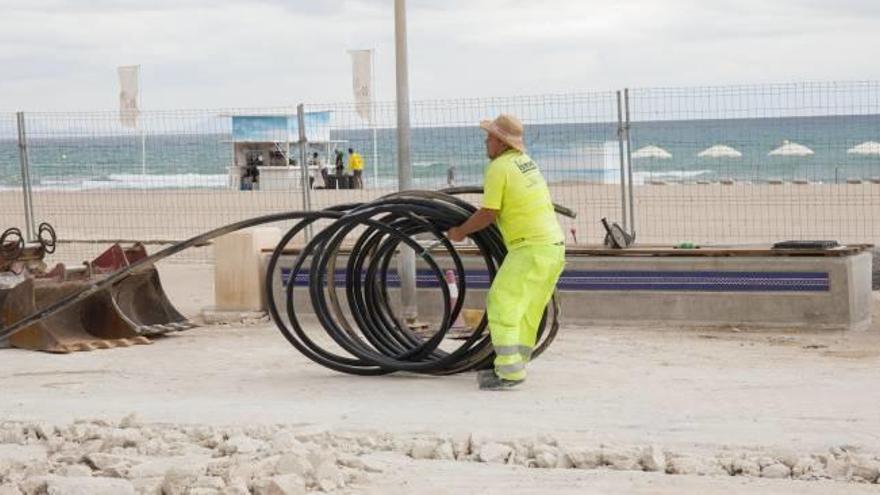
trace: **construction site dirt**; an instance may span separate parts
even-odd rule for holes
[[[348,376],[316,365],[291,348],[267,318],[206,326],[159,338],[152,345],[58,355],[14,349],[1,350],[0,390],[0,493],[34,492],[89,477],[96,493],[154,493],[175,487],[200,493],[267,493],[270,485],[343,493],[717,493],[875,493],[880,472],[880,330],[876,292],[874,326],[867,332],[804,333],[592,327],[566,321],[551,349],[532,364],[526,386],[508,392],[488,393],[477,390],[472,373],[441,377],[400,374],[376,377]],[[170,300],[186,317],[195,317],[213,302],[211,266],[166,264],[158,268]],[[25,453],[35,457],[38,468],[14,468]],[[300,452],[303,469],[288,468],[290,452]]]

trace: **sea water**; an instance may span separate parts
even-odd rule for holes
[[[631,161],[635,183],[656,180],[679,182],[715,181],[728,178],[740,181],[763,182],[773,179],[835,183],[851,177],[865,178],[880,177],[880,156],[860,156],[847,151],[866,141],[880,141],[880,115],[633,122],[629,132],[632,153],[647,145],[662,147],[672,158],[635,158]],[[232,146],[229,132],[146,133],[142,149],[141,135],[137,131],[109,136],[76,131],[29,138],[28,145],[31,181],[35,190],[155,189],[228,188],[228,168],[232,162]],[[550,183],[571,182],[617,183],[621,177],[617,122],[574,123],[526,125],[528,151]],[[411,137],[412,170],[416,187],[433,188],[445,186],[452,175],[456,184],[479,184],[487,161],[484,149],[485,133],[475,126],[437,127],[414,127]],[[372,130],[335,128],[330,132],[340,149],[355,148],[365,158],[367,185],[396,186],[396,131],[390,128],[377,129],[375,143]],[[22,187],[18,143],[10,136],[0,137],[0,189],[14,189]],[[772,156],[768,154],[788,140],[809,147],[815,154],[803,157]],[[716,144],[728,145],[743,154],[737,158],[698,158],[700,152]]]

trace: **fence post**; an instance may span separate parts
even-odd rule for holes
[[[300,103],[297,107],[298,130],[299,136],[298,142],[300,159],[300,163],[302,174],[303,208],[306,211],[311,211],[311,207],[310,192],[311,186],[309,174],[309,167],[307,163],[307,152],[306,148],[307,142],[304,113],[304,105]],[[311,226],[307,226],[304,233],[306,242],[310,241],[312,233]]]
[[[27,242],[33,242],[37,240],[35,236],[36,229],[34,219],[31,182],[30,175],[29,156],[24,112],[16,112],[17,121],[18,143],[24,204],[25,222],[25,234]]]
[[[623,105],[622,94],[620,90],[616,91],[617,101],[618,128],[617,130],[619,149],[620,172],[621,202],[621,213],[624,230],[628,230],[627,201],[627,185],[625,167],[625,146],[624,142],[625,138],[624,134],[625,132],[623,118]]]
[[[633,172],[631,147],[630,122],[629,88],[624,88],[624,98],[625,118],[624,127],[626,142],[626,160],[628,177],[629,199],[629,212],[630,218],[629,225],[630,233],[635,233],[636,227],[634,207]]]

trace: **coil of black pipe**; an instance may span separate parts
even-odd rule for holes
[[[270,258],[264,288],[268,296],[268,308],[273,320],[287,340],[305,356],[324,366],[340,372],[361,375],[376,375],[399,371],[443,375],[490,367],[494,357],[485,316],[469,337],[452,349],[439,347],[462,308],[468,289],[461,257],[443,233],[451,227],[462,224],[477,208],[452,194],[482,192],[477,188],[460,188],[441,192],[409,191],[392,194],[367,203],[345,205],[325,210],[330,221],[305,244],[289,267],[279,266],[282,255],[292,239],[319,219],[304,219],[286,233]],[[441,322],[428,333],[414,333],[401,316],[395,313],[388,289],[394,256],[402,246],[410,247],[429,269],[437,283],[444,310]],[[470,236],[480,253],[491,282],[506,254],[501,234],[494,225]],[[559,327],[557,302],[554,296],[541,321],[534,357],[540,355],[554,339]],[[302,274],[308,279],[308,299],[321,327],[304,325],[297,314],[304,309],[295,307],[296,278]],[[459,296],[453,306],[442,269],[435,258],[437,249],[427,250],[426,245],[439,247],[454,265]],[[340,248],[354,237],[354,243],[344,263],[344,304],[336,281]],[[276,300],[274,286],[282,271],[287,268],[283,302]],[[326,336],[336,345],[328,350]],[[558,207],[559,211],[574,216],[568,210]],[[325,335],[315,336],[315,330]]]
[[[36,322],[49,317],[120,281],[131,272],[146,264],[153,263],[231,232],[260,225],[293,220],[297,222],[284,236],[272,254],[264,282],[270,315],[283,335],[293,346],[310,359],[333,370],[358,375],[378,375],[401,371],[440,375],[490,367],[494,356],[485,316],[470,337],[451,349],[441,347],[466,298],[467,288],[462,261],[455,248],[443,234],[450,227],[462,224],[477,208],[455,196],[461,194],[481,194],[480,187],[462,187],[438,191],[407,191],[391,194],[370,202],[341,205],[319,211],[278,213],[245,220],[220,227],[174,244],[125,268],[89,284],[81,290],[7,326],[0,325],[0,340],[8,338]],[[442,320],[428,337],[414,333],[393,309],[388,291],[392,260],[401,245],[409,246],[427,264],[438,283],[444,310]],[[301,325],[294,302],[295,279],[300,272],[307,276],[310,303],[323,331],[344,354],[326,348],[308,333],[318,329]],[[289,268],[281,314],[273,289],[274,276],[280,276],[279,263],[286,247],[294,237],[319,222],[330,222],[312,237]],[[491,281],[506,254],[500,233],[494,225],[470,236],[483,259]],[[434,238],[454,264],[459,294],[456,304],[450,308],[450,294],[444,275],[432,253],[416,240],[415,236]],[[558,330],[559,307],[554,295],[541,321],[537,343],[532,359],[541,354],[553,340]],[[345,264],[345,307],[341,302],[336,286],[336,270],[342,245],[352,236],[356,239]],[[574,217],[573,211],[554,204],[558,214]]]

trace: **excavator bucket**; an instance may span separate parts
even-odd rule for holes
[[[172,304],[168,299],[162,287],[157,269],[153,265],[149,264],[138,268],[112,287],[112,300],[121,315],[135,328],[139,335],[153,336],[190,329],[197,326],[185,318]]]
[[[33,311],[33,282],[23,275],[14,273],[10,271],[0,271],[0,329],[4,328],[17,321],[28,314]],[[0,341],[0,348],[4,348],[10,345],[8,339]]]
[[[154,336],[189,329],[197,326],[185,318],[173,305],[168,298],[162,286],[158,271],[153,264],[145,264],[132,272],[113,286],[111,291],[113,302],[121,316],[141,335]],[[147,257],[147,253],[143,244],[137,243],[132,246],[123,248],[118,244],[114,244],[91,263],[92,272],[100,274],[114,272]]]
[[[93,274],[104,275],[109,274],[127,267],[129,264],[126,257],[125,252],[120,245],[116,243],[106,250],[92,261],[88,264]]]
[[[136,344],[150,344],[149,339],[138,335],[130,325],[119,314],[112,302],[109,291],[99,291],[88,298],[26,328],[9,339],[13,347],[59,353],[130,346]],[[59,281],[55,279],[35,279],[24,276],[21,281],[6,292],[6,296],[0,309],[5,326],[48,306],[84,288],[86,281]]]
[[[42,238],[43,226],[41,226],[40,244],[25,244],[19,232],[16,243],[0,242],[3,256],[0,265],[0,326],[6,327],[87,287],[91,274],[88,265],[68,271],[62,263],[47,273],[43,261],[45,254],[54,251],[54,230],[50,241]],[[112,302],[109,291],[100,291],[50,316],[30,325],[0,344],[35,350],[64,353],[74,351],[149,343],[148,339],[139,336],[134,330],[118,313]],[[1,236],[5,239],[11,238],[8,231]]]
[[[150,343],[149,337],[196,327],[177,311],[168,299],[162,287],[157,269],[151,264],[144,264],[108,288],[100,290],[49,317],[39,321],[10,337],[9,344],[15,347],[61,353]],[[51,271],[38,270],[35,274],[24,268],[20,274],[12,271],[0,271],[0,325],[7,326],[86,288],[100,279],[147,257],[146,249],[140,244],[125,248],[115,244],[94,260],[79,267],[69,268],[59,263]]]

